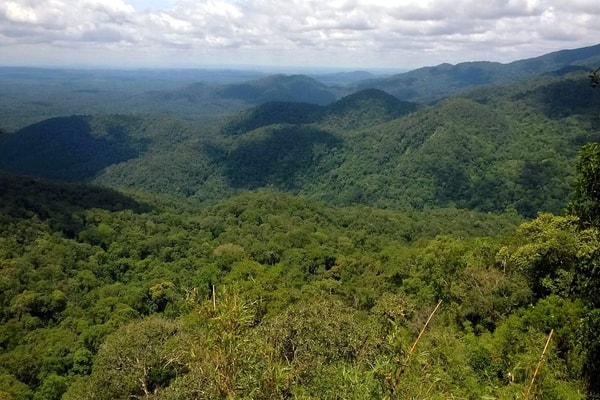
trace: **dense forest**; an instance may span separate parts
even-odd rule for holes
[[[74,115],[46,119],[0,136],[0,168],[17,173],[71,181],[87,181],[111,187],[139,190],[217,201],[246,190],[272,188],[343,206],[362,204],[395,210],[424,209],[452,206],[490,212],[514,211],[531,219],[540,211],[560,213],[572,188],[575,156],[581,144],[598,140],[600,90],[590,90],[588,75],[576,72],[561,76],[545,76],[506,86],[485,88],[428,105],[402,101],[380,90],[370,89],[351,94],[327,105],[291,102],[269,102],[230,113],[220,118],[202,118],[195,122],[164,114],[112,114]]]
[[[13,82],[0,98],[0,262],[0,399],[148,399],[594,399],[600,397],[600,217],[600,90],[589,87],[589,74],[580,67],[599,56],[589,49],[511,65],[531,74],[502,71],[499,87],[452,82],[457,92],[429,103],[408,101],[361,81],[332,88],[314,78],[291,76],[223,78],[197,84],[164,78],[151,84],[130,82],[136,101],[106,84],[97,104],[81,79],[76,89],[86,100],[77,113],[75,100],[61,97],[66,86],[48,90],[51,106],[28,104],[31,94],[17,91],[32,84],[31,76],[8,70],[0,76]],[[38,115],[19,107],[25,104],[47,110]],[[196,107],[199,114],[181,117]]]

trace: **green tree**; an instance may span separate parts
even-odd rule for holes
[[[573,217],[562,217],[549,214],[540,214],[536,219],[521,225],[517,231],[517,237],[521,238],[522,244],[517,247],[506,262],[508,269],[514,268],[525,275],[534,294],[538,299],[553,293],[565,296],[570,293],[577,263],[589,250],[595,241],[587,235],[587,231],[578,231]]]
[[[600,227],[600,145],[596,143],[587,143],[580,149],[576,168],[577,174],[574,193],[573,197],[568,206],[569,212],[577,216],[582,226],[587,227],[591,226]]]
[[[64,397],[66,399],[111,399],[148,398],[166,388],[175,377],[181,366],[178,362],[177,341],[180,328],[178,324],[158,317],[153,317],[148,319],[132,323],[124,326],[112,334],[107,336],[99,351],[90,376],[82,378],[70,387]]]
[[[26,400],[31,399],[32,394],[30,388],[25,384],[19,381],[17,378],[5,371],[0,369],[0,398],[7,400]]]
[[[591,251],[578,264],[576,274],[577,289],[588,307],[589,311],[583,321],[581,328],[581,338],[583,346],[586,350],[587,357],[584,367],[584,372],[588,380],[590,393],[600,394],[600,385],[597,378],[600,374],[600,336],[599,332],[600,326],[600,302],[598,298],[598,291],[600,287],[600,247],[596,243],[595,250]],[[578,217],[581,228],[587,228],[598,237],[598,228],[600,228],[600,145],[596,143],[588,143],[581,148],[576,169],[577,177],[573,198],[568,206],[568,211]],[[592,81],[592,86],[597,86],[599,68],[590,77]]]
[[[235,293],[228,292],[224,287],[216,292],[215,300],[200,303],[195,310],[183,319],[186,335],[181,340],[181,360],[186,370],[180,373],[164,392],[163,399],[223,399],[246,398],[268,399],[277,398],[274,393],[278,391],[279,384],[274,382],[279,374],[278,369],[267,366],[261,361],[263,351],[268,351],[261,346],[263,338],[253,334],[252,328],[255,321],[253,308]],[[271,387],[268,382],[272,383],[276,387]]]
[[[61,376],[54,374],[50,374],[44,381],[34,396],[34,400],[60,400],[62,394],[66,391],[68,384],[68,377]]]
[[[594,88],[599,87],[600,85],[600,67],[599,67],[589,75],[590,81],[590,85]]]

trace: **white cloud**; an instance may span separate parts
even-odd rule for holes
[[[583,0],[570,0],[563,2],[556,2],[555,7],[560,10],[573,13],[582,13],[594,15],[600,15],[600,2],[595,1]]]
[[[0,4],[0,49],[4,63],[44,62],[44,53],[52,52],[50,63],[62,58],[63,63],[117,63],[130,65],[147,60],[157,65],[248,64],[268,62],[281,64],[381,66],[413,67],[441,62],[455,62],[478,59],[505,61],[538,55],[548,51],[582,46],[600,42],[600,3],[596,0],[487,0],[424,0],[417,3],[411,0],[334,0],[329,2],[312,0],[152,0],[145,2],[139,0],[6,0]],[[26,51],[37,53],[24,58]]]
[[[35,24],[38,20],[35,9],[18,3],[13,1],[9,1],[4,4],[4,11],[6,19],[13,22],[20,23],[31,24]]]

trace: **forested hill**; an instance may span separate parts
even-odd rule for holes
[[[253,105],[276,101],[301,102],[323,105],[333,102],[342,90],[327,86],[312,78],[302,75],[284,75],[278,74],[255,80],[223,84],[195,83],[171,90],[153,91],[151,96],[163,101],[186,101],[191,103],[200,104],[235,101]]]
[[[274,75],[260,80],[244,83],[228,85],[218,89],[217,92],[220,96],[248,101],[254,103],[262,103],[272,101],[281,101],[304,102],[316,104],[327,104],[332,102],[337,98],[332,89],[317,81],[309,77],[301,75]]]
[[[334,101],[343,94],[347,94],[349,89],[330,87],[312,78],[302,75],[268,75],[254,71],[168,70],[115,71],[73,70],[52,70],[33,68],[0,68],[0,114],[1,128],[13,131],[29,124],[53,117],[62,117],[74,114],[117,114],[125,111],[129,114],[169,114],[184,120],[205,122],[207,118],[214,119],[248,107],[270,101],[293,101],[324,105]]]
[[[558,75],[579,70],[588,73],[596,68],[600,63],[600,44],[584,48],[569,50],[564,50],[529,59],[520,60],[505,64],[493,62],[468,62],[455,65],[447,64],[422,68],[390,77],[364,81],[357,85],[357,90],[368,88],[376,88],[384,90],[403,100],[421,102],[430,102],[459,94],[476,87],[512,83],[536,76],[541,74]]]
[[[49,119],[24,128],[11,135],[0,135],[0,168],[50,178],[69,180],[83,180],[92,178],[105,168],[111,165],[137,156],[146,150],[147,144],[145,140],[136,140],[131,130],[141,130],[140,119],[115,116],[108,118],[92,118],[88,116],[71,116]]]
[[[360,126],[367,127],[372,126],[395,119],[412,112],[418,108],[418,104],[401,101],[383,91],[375,89],[368,89],[347,96],[327,106],[320,106],[308,103],[290,102],[269,102],[253,108],[241,113],[223,128],[223,134],[242,134],[261,127],[277,124],[292,124],[297,125],[322,123],[327,120],[331,125],[334,120],[349,129]]]
[[[0,166],[6,170],[51,178],[92,181],[112,187],[125,187],[213,200],[225,198],[241,190],[268,187],[301,194],[341,205],[362,204],[399,209],[455,206],[497,212],[512,209],[525,216],[533,217],[540,211],[560,212],[567,200],[572,183],[573,167],[577,149],[585,142],[598,140],[600,93],[588,87],[587,74],[576,73],[566,76],[543,76],[510,86],[486,88],[430,106],[423,106],[401,101],[379,90],[362,91],[325,106],[302,103],[275,102],[263,104],[228,118],[191,124],[166,115],[106,116],[76,116],[47,120],[0,136]]]
[[[88,115],[130,113],[170,114],[186,121],[205,122],[206,118],[217,118],[270,101],[298,102],[325,105],[353,93],[366,89],[380,89],[402,100],[429,103],[460,94],[477,87],[520,82],[540,74],[560,75],[579,70],[588,72],[600,65],[600,45],[579,49],[562,51],[530,59],[516,61],[508,64],[473,62],[454,65],[444,64],[386,77],[360,72],[301,75],[272,75],[259,71],[194,69],[172,70],[82,70],[0,67],[0,129],[14,131],[49,118],[83,114]]]

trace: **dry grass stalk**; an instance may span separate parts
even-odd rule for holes
[[[443,300],[439,300],[438,304],[437,305],[432,312],[422,328],[418,336],[409,351],[408,354],[407,362],[408,362],[408,358],[410,358],[419,341],[424,333],[427,327],[433,316],[441,305]]]
[[[419,333],[419,335],[408,352],[408,357],[411,357],[410,356],[417,346],[417,344],[425,332],[425,329],[427,329],[427,325],[429,325],[429,322],[435,313],[442,304],[442,300],[440,300],[431,313],[425,322],[425,324]]]
[[[542,364],[544,357],[545,354],[549,345],[554,330],[552,329],[549,334],[545,345],[537,365],[533,374],[532,379],[524,395],[524,399],[528,399],[536,377]]]

